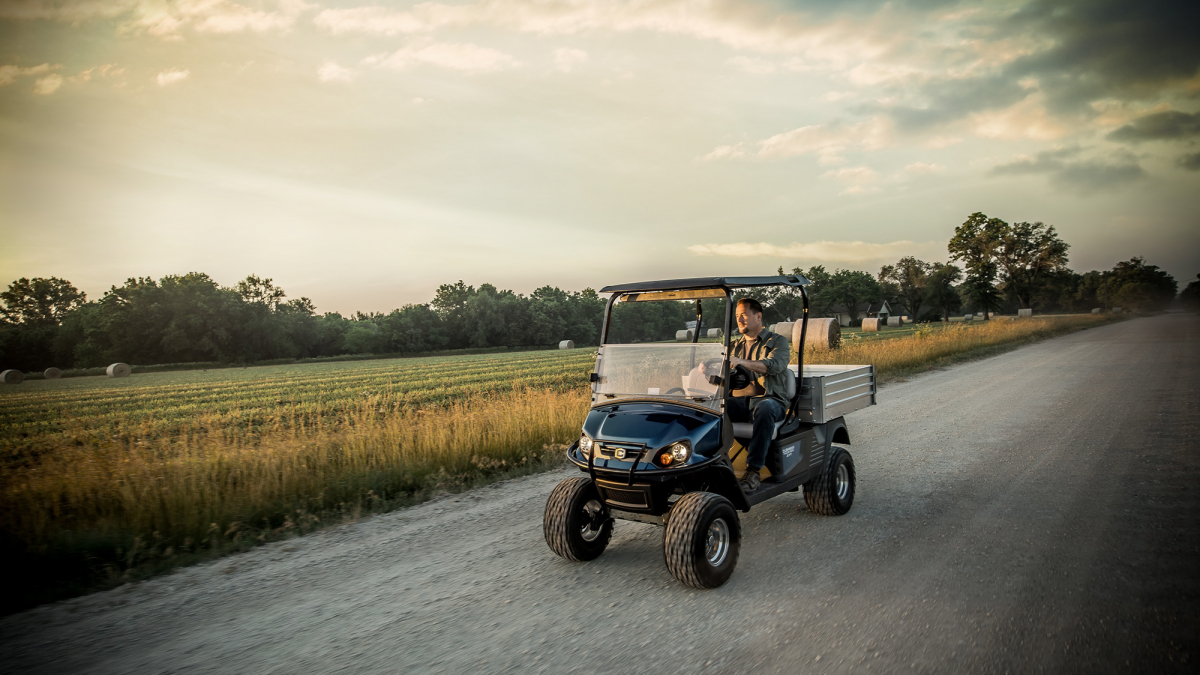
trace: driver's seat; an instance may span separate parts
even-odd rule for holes
[[[749,440],[753,434],[753,427],[752,423],[732,423],[733,436],[740,441],[745,440]],[[797,384],[795,375],[790,368],[786,368],[786,394],[789,404],[795,399]],[[772,440],[777,438],[780,430],[787,420],[786,413],[788,412],[785,408],[785,418],[776,423],[772,435]]]

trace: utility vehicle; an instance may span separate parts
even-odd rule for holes
[[[611,539],[615,519],[665,526],[663,544],[666,567],[681,583],[700,588],[714,588],[728,581],[736,566],[741,538],[739,515],[766,500],[801,488],[809,510],[822,515],[843,515],[853,506],[856,470],[849,452],[835,444],[851,443],[843,415],[876,402],[874,366],[802,366],[808,319],[807,280],[799,276],[703,278],[645,282],[605,287],[600,293],[609,293],[591,385],[591,405],[578,440],[567,449],[567,456],[585,475],[564,480],[549,495],[544,514],[544,537],[551,550],[570,561],[589,561],[601,555]],[[751,378],[746,368],[730,368],[731,336],[735,336],[734,319],[737,290],[787,286],[803,303],[797,351],[802,362],[788,367],[788,411],[776,426],[759,488],[746,494],[737,481],[745,466],[744,445],[750,441],[751,424],[732,422],[726,409],[728,398],[744,391]],[[695,327],[688,342],[667,341],[650,334],[654,318],[679,314],[679,307],[660,303],[686,303],[688,313],[695,307]],[[721,328],[720,337],[706,337],[712,328]]]

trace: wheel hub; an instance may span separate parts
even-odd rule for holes
[[[729,551],[730,539],[730,533],[729,526],[723,518],[716,518],[709,526],[706,537],[706,558],[712,566],[717,567],[723,563]]]
[[[836,492],[838,499],[844,501],[848,496],[850,488],[850,484],[849,471],[844,463],[838,466],[836,481]]]
[[[605,516],[603,507],[598,500],[593,499],[585,503],[583,507],[582,514],[585,518],[585,522],[581,527],[580,533],[584,541],[591,542],[595,541],[600,536],[605,520]]]

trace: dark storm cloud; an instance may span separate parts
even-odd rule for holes
[[[1054,112],[1096,114],[1087,106],[1094,101],[1110,98],[1125,100],[1150,98],[1200,73],[1200,39],[1195,38],[1200,21],[1200,2],[1105,0],[1034,0],[998,23],[967,24],[959,29],[964,40],[996,41],[1029,38],[1050,46],[1016,60],[983,76],[935,79],[907,92],[919,103],[896,107],[859,108],[858,112],[882,112],[891,116],[900,128],[919,129],[955,121],[971,113],[1008,107],[1031,93],[1017,83],[1032,78],[1044,94],[1048,108]],[[917,12],[926,9],[916,3],[898,5]]]
[[[1081,152],[1078,147],[1042,151],[1032,158],[1019,160],[994,167],[990,173],[995,176],[1043,174],[1049,176],[1052,184],[1074,192],[1086,194],[1109,188],[1114,188],[1143,178],[1146,174],[1134,158],[1123,153],[1108,160],[1098,159],[1074,160]]]
[[[1177,160],[1177,163],[1181,168],[1192,171],[1200,171],[1200,153],[1195,153],[1182,156]]]
[[[1179,139],[1200,135],[1200,113],[1190,114],[1178,111],[1167,111],[1144,116],[1108,134],[1107,138],[1114,141],[1131,142]]]
[[[1029,32],[1053,39],[1054,47],[1018,60],[1006,70],[1014,77],[1033,76],[1039,79],[1053,106],[1062,109],[1074,109],[1100,98],[1140,98],[1156,94],[1164,87],[1194,76],[1200,66],[1200,41],[1196,37],[1200,19],[1200,4],[1194,0],[1159,0],[1155,1],[1103,0],[1041,0],[1027,4],[1008,20],[1010,32]]]

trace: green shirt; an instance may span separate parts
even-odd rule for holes
[[[761,374],[751,371],[751,375],[765,391],[764,396],[775,399],[783,405],[785,410],[790,403],[787,397],[787,376],[785,372],[790,361],[790,349],[788,340],[782,335],[771,332],[764,327],[755,339],[751,339],[744,335],[731,340],[732,356],[752,361],[760,361],[767,366],[767,374]]]

